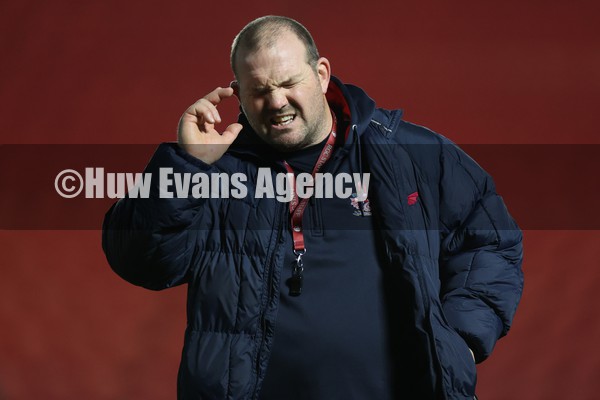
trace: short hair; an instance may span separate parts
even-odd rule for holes
[[[285,32],[291,32],[305,45],[306,51],[306,56],[308,64],[315,68],[319,58],[319,54],[315,43],[309,31],[301,24],[295,20],[287,17],[270,15],[258,18],[247,24],[236,36],[233,41],[230,57],[230,65],[237,79],[236,58],[240,49],[249,50],[254,50],[263,47],[272,47],[281,34]]]

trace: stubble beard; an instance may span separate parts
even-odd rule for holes
[[[311,122],[306,120],[305,114],[300,112],[294,108],[291,109],[299,120],[293,123],[302,123],[302,125],[294,128],[297,132],[293,133],[288,131],[276,132],[271,129],[270,125],[267,125],[269,118],[261,117],[260,120],[252,120],[248,118],[249,123],[260,138],[273,148],[281,152],[291,152],[299,150],[321,142],[330,131],[331,126],[326,126],[327,115],[330,111],[326,101],[321,112],[317,113],[311,112],[310,115],[315,115]],[[317,101],[324,101],[321,98]]]

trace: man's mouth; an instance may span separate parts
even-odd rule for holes
[[[275,126],[284,126],[290,124],[295,119],[295,115],[291,114],[286,115],[278,116],[277,116],[270,119],[271,124]]]

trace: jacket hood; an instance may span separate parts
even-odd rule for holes
[[[344,121],[348,123],[350,131],[354,131],[360,136],[366,129],[370,122],[375,109],[375,101],[369,97],[364,90],[356,86],[349,84],[344,84],[336,77],[332,76],[326,96],[331,108],[343,116]],[[348,140],[352,132],[346,132],[346,142],[351,142],[354,140]]]
[[[332,75],[326,97],[330,106],[338,115],[342,117],[348,128],[345,133],[344,148],[357,141],[357,135],[360,136],[366,129],[375,110],[375,102],[360,88],[356,86],[348,84],[344,84],[337,78]],[[257,135],[251,127],[244,113],[242,111],[238,117],[238,123],[242,124],[243,128],[239,135],[227,151],[241,157],[259,158],[268,162],[276,161],[274,157],[276,153],[272,148]]]

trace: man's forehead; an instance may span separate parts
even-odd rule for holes
[[[280,84],[292,80],[299,80],[309,72],[310,66],[306,59],[305,54],[295,55],[290,52],[285,48],[280,51],[255,53],[242,56],[238,65],[240,81],[247,81],[248,85],[255,86],[267,86],[273,84]]]

